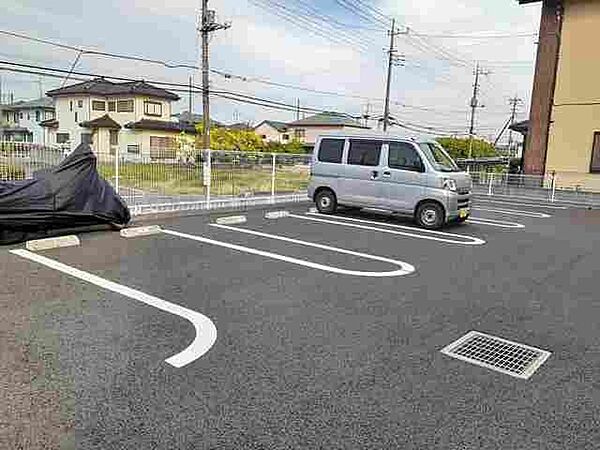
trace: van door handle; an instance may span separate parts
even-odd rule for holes
[[[379,173],[377,172],[379,171],[374,171],[376,170],[372,171],[371,175],[371,179],[375,179],[377,178]]]
[[[389,171],[384,171],[382,175],[385,178],[390,178],[391,176],[391,172]]]

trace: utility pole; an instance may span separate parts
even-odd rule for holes
[[[301,99],[297,98],[296,105],[296,119],[297,121],[300,120],[300,100]]]
[[[231,24],[218,24],[215,20],[215,10],[208,10],[208,0],[202,0],[202,5],[200,26],[197,30],[201,33],[202,41],[202,92],[203,114],[203,151],[206,152],[206,159],[203,172],[204,184],[207,188],[206,200],[207,208],[210,208],[211,166],[210,135],[210,118],[209,95],[209,34],[215,31],[229,28]]]
[[[202,0],[201,25],[198,30],[201,34],[202,40],[202,88],[203,110],[203,146],[205,150],[210,150],[210,117],[209,94],[209,36],[212,32],[229,28],[231,24],[220,24],[215,22],[215,10],[208,10],[208,0]]]
[[[479,63],[477,63],[475,73],[474,71],[475,79],[473,89],[473,94],[470,103],[471,113],[470,117],[469,138],[469,146],[468,159],[472,159],[472,152],[474,132],[475,120],[475,114],[477,108],[483,108],[485,105],[479,105],[478,99],[479,89],[479,79],[480,75],[489,75],[489,72],[484,70],[480,68]]]
[[[388,50],[388,62],[385,97],[383,121],[383,132],[387,131],[390,119],[389,110],[389,102],[391,82],[392,68],[393,65],[403,65],[404,61],[404,55],[396,55],[396,51],[394,47],[395,36],[401,34],[408,34],[408,28],[405,32],[396,31],[395,24],[395,18],[392,19],[391,31],[387,31],[390,36],[390,46]]]
[[[189,76],[189,88],[188,105],[189,117],[190,123],[193,123],[193,95],[192,91],[193,85],[193,80],[192,76]]]
[[[523,101],[516,95],[508,101],[511,106],[511,110],[510,125],[512,125],[515,121],[516,113],[518,105],[522,103]],[[508,146],[509,154],[512,154],[512,131],[509,127],[509,131]]]

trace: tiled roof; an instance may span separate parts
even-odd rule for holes
[[[142,81],[115,83],[102,78],[95,78],[95,79],[48,91],[46,94],[51,97],[63,95],[90,94],[103,96],[114,95],[144,95],[152,97],[162,98],[175,101],[181,99],[178,95],[164,89],[159,88]]]
[[[288,127],[315,126],[338,126],[360,128],[368,128],[361,124],[350,115],[336,113],[325,112],[319,113],[294,122],[288,123]]]
[[[125,124],[125,128],[137,130],[150,130],[165,131],[180,132],[184,131],[188,133],[196,134],[196,130],[194,126],[186,123],[156,120],[143,119],[136,122],[130,122]]]
[[[528,132],[529,126],[529,120],[523,120],[525,121],[516,122],[509,126],[509,129],[518,132],[522,134],[526,134]]]
[[[179,113],[173,114],[172,117],[177,117],[180,122],[184,122],[196,124],[200,123],[204,120],[202,114],[194,113],[190,114],[189,111],[184,111]],[[211,126],[220,127],[224,125],[221,123],[211,119]]]
[[[287,123],[279,121],[268,120],[264,120],[256,126],[255,125],[254,129],[258,128],[261,124],[266,124],[270,126],[280,132],[283,132],[287,130]]]
[[[52,128],[58,128],[59,123],[57,119],[49,119],[39,122],[39,125],[43,127]]]
[[[82,127],[87,128],[101,128],[120,129],[121,125],[118,123],[107,114],[90,121],[85,121],[78,124]]]
[[[9,110],[13,110],[41,108],[46,109],[54,109],[54,101],[50,98],[44,97],[38,99],[26,101],[18,101],[10,105],[5,105],[2,109]]]

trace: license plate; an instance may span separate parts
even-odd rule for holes
[[[459,217],[461,218],[465,218],[469,216],[469,209],[460,209],[459,212]]]

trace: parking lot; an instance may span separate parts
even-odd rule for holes
[[[309,203],[248,210],[245,223],[218,224],[216,218],[238,214],[213,213],[191,217],[156,219],[163,233],[125,240],[116,233],[82,234],[80,246],[30,253],[19,246],[0,248],[0,265],[4,283],[0,331],[7,356],[2,358],[2,379],[7,381],[0,404],[0,448],[72,445],[87,449],[173,448],[208,449],[392,449],[593,449],[600,443],[600,345],[598,284],[600,212],[572,204],[479,197],[475,201],[471,220],[434,232],[415,228],[409,220],[373,211],[343,212],[328,217],[309,211]],[[472,329],[545,350],[552,354],[528,380],[521,379],[450,357],[439,351]],[[287,210],[277,218],[265,219],[265,212]]]

